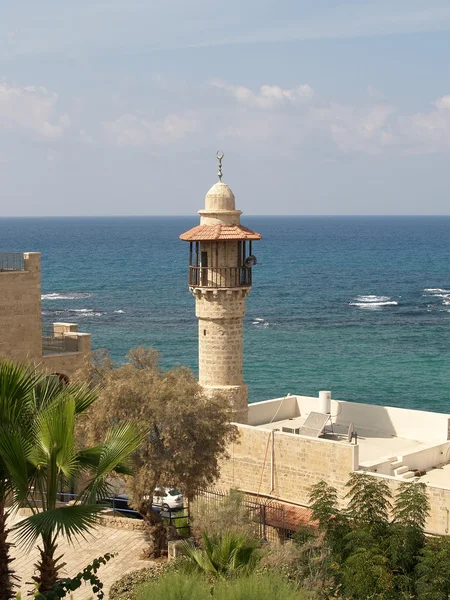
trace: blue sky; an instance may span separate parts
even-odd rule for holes
[[[450,214],[450,3],[446,0],[284,0],[274,1],[151,0],[58,2],[47,0],[17,0],[0,7],[0,174],[3,216],[62,215],[191,214],[202,207],[204,194],[216,179],[215,152],[224,150],[224,180],[233,188],[239,208],[251,214]]]

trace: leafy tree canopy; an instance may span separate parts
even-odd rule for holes
[[[153,349],[141,347],[130,350],[127,356],[128,362],[116,367],[106,352],[96,352],[78,375],[80,379],[100,388],[99,399],[91,408],[80,428],[80,435],[96,442],[111,424],[132,420],[150,432],[145,441],[135,454],[135,476],[128,481],[127,487],[133,506],[145,515],[150,515],[153,492],[158,485],[175,486],[188,497],[192,497],[197,489],[207,486],[215,480],[219,473],[219,460],[227,455],[227,444],[237,439],[237,428],[230,424],[230,405],[226,398],[220,395],[206,395],[189,369],[181,366],[166,370],[161,367],[159,353]]]

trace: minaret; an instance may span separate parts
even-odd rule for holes
[[[217,153],[219,164],[219,181],[206,193],[204,210],[199,210],[201,224],[182,234],[179,239],[190,242],[189,288],[196,300],[196,314],[199,326],[199,383],[207,391],[219,391],[230,397],[234,408],[233,420],[245,424],[248,418],[248,389],[243,379],[243,334],[242,325],[245,314],[245,300],[252,286],[252,268],[256,263],[256,259],[252,254],[252,241],[261,239],[261,235],[241,225],[240,220],[241,211],[235,209],[235,198],[230,188],[222,180],[222,154]]]

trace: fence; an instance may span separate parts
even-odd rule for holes
[[[67,336],[63,334],[55,334],[51,326],[46,326],[43,328],[42,345],[43,354],[58,354],[70,352],[78,352],[78,338]]]
[[[216,490],[198,490],[195,501],[204,503],[208,508],[211,514],[218,511],[234,498],[236,499],[235,506],[238,507],[239,505],[243,507],[250,522],[254,524],[254,533],[262,539],[266,541],[279,542],[283,542],[291,537],[296,528],[296,524],[292,522],[292,519],[286,519],[286,506],[274,501],[256,497],[233,490],[227,492]]]
[[[25,271],[24,262],[24,257],[23,253],[15,252],[9,252],[11,253],[4,252],[0,252],[0,272],[19,271]]]
[[[252,272],[250,268],[244,267],[208,267],[190,266],[189,277],[189,286],[221,288],[219,287],[247,287],[252,285]]]

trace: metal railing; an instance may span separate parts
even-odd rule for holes
[[[242,287],[248,287],[252,285],[252,272],[250,268],[244,267],[204,267],[190,266],[189,275],[189,285],[199,287],[225,288]]]
[[[210,512],[209,514],[217,514],[222,506],[226,506],[227,499],[231,498],[231,494],[237,494],[240,498],[236,504],[235,510],[239,503],[245,511],[249,521],[249,525],[253,524],[254,529],[253,534],[267,541],[274,541],[283,542],[291,537],[293,532],[286,521],[286,509],[282,504],[269,500],[264,500],[255,496],[241,492],[231,491],[207,490],[197,490],[195,501],[203,502]]]
[[[61,334],[56,334],[51,330],[45,330],[44,328],[42,339],[42,347],[43,355],[52,354],[59,354],[73,352],[78,352],[78,339],[75,337],[71,337]]]
[[[24,261],[24,257],[23,253],[17,252],[0,252],[0,272],[23,271],[25,270]]]

